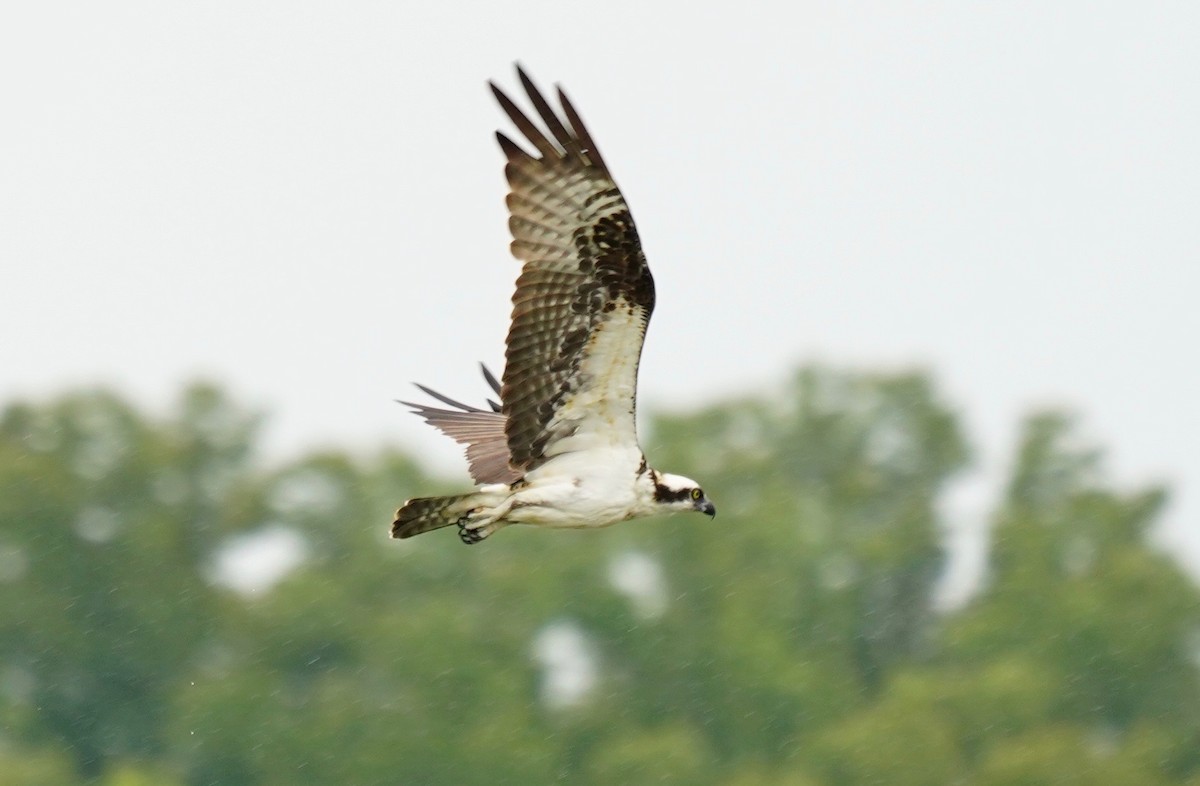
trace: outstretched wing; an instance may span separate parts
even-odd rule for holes
[[[460,444],[464,444],[471,474],[476,484],[513,483],[521,474],[510,467],[505,427],[505,416],[501,413],[499,403],[489,400],[490,410],[480,409],[451,399],[423,385],[417,384],[419,390],[454,409],[443,409],[423,404],[401,401],[418,415]],[[484,376],[496,394],[500,394],[500,386],[488,369],[481,365]]]
[[[501,396],[511,466],[530,471],[555,454],[604,444],[636,448],[635,409],[637,370],[645,332],[655,302],[654,286],[630,211],[581,119],[561,89],[557,91],[564,117],[558,116],[519,66],[519,80],[550,135],[545,134],[492,83],[497,100],[538,156],[531,155],[498,131],[497,137],[508,162],[504,170],[511,189],[507,199],[513,256],[525,263],[515,291]]]

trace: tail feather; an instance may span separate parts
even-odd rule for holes
[[[391,537],[403,539],[411,537],[433,530],[457,524],[460,519],[475,506],[476,494],[409,499],[397,512],[391,530]]]

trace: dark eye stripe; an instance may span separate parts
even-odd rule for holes
[[[656,484],[655,491],[655,501],[662,503],[668,503],[687,499],[696,491],[685,489],[673,490],[661,485]]]

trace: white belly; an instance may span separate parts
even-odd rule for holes
[[[639,479],[637,473],[641,460],[640,450],[634,458],[625,450],[614,450],[567,454],[556,457],[525,477],[528,485],[514,492],[514,505],[505,518],[510,522],[557,528],[586,528],[607,526],[641,514],[646,493],[639,486],[648,482],[646,477]]]

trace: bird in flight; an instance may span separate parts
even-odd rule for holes
[[[492,82],[491,92],[534,153],[529,152],[500,131],[496,135],[505,157],[512,254],[524,264],[515,291],[502,380],[483,368],[485,378],[498,398],[485,409],[462,404],[421,385],[417,387],[449,408],[403,402],[432,425],[464,445],[476,490],[467,494],[409,499],[397,512],[390,534],[401,539],[455,524],[462,542],[476,544],[510,523],[557,528],[597,528],[638,517],[683,511],[715,515],[715,508],[696,481],[650,468],[638,442],[635,423],[637,371],[645,334],[655,302],[655,288],[629,208],[580,117],[562,90],[556,91],[562,112],[556,112],[518,65],[517,76],[545,129],[541,128]]]

